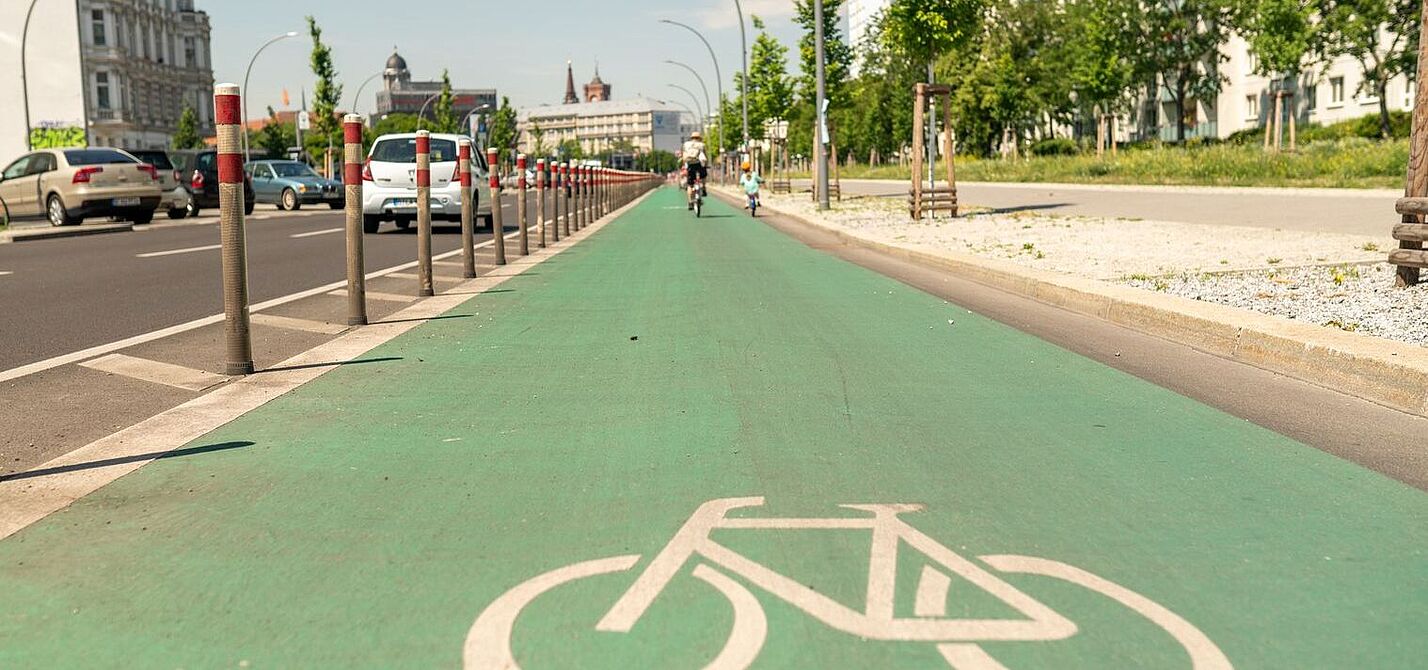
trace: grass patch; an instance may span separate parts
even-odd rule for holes
[[[1011,160],[958,157],[957,174],[959,180],[999,182],[1042,182],[1167,185],[1363,188],[1401,188],[1408,157],[1407,140],[1377,141],[1351,137],[1307,143],[1297,153],[1266,153],[1260,145],[1219,143],[1184,147],[1152,145],[1124,150],[1115,158],[1098,158],[1093,155],[1053,155]],[[842,178],[910,179],[909,168],[895,165],[875,166],[856,165],[839,168]],[[939,165],[936,173],[943,179],[946,167]]]

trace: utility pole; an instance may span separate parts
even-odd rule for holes
[[[830,205],[828,160],[826,143],[828,142],[827,131],[826,79],[825,58],[825,41],[823,11],[823,0],[814,0],[816,81],[816,113],[818,121],[818,137],[814,147],[818,184],[819,202],[817,207],[821,210],[828,210]]]

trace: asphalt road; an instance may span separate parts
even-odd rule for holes
[[[158,225],[144,231],[0,245],[0,371],[221,313],[223,309],[219,250],[213,249],[186,251],[219,244],[218,225],[199,223],[188,225]],[[257,303],[342,280],[345,276],[345,246],[342,211],[278,215],[266,220],[250,220],[247,230],[250,301]],[[378,234],[365,236],[366,267],[369,272],[416,260],[416,227],[401,232],[388,222]],[[460,248],[459,225],[439,222],[434,226],[433,253],[438,254]],[[515,227],[514,200],[503,204],[507,229]],[[262,205],[255,214],[275,214]],[[477,243],[491,237],[478,231]],[[149,257],[140,256],[163,252],[181,252]]]
[[[1381,235],[1387,238],[1398,218],[1393,207],[1400,194],[1379,190],[1223,188],[1039,184],[958,183],[959,198],[963,204],[1005,211],[1034,211],[1053,215],[1128,218],[1201,224],[1228,225],[1317,232]],[[844,179],[842,185],[844,195],[905,198],[909,187],[905,181]],[[795,180],[795,186],[807,188],[808,180]]]

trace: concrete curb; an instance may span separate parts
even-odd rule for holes
[[[1091,316],[1224,358],[1237,361],[1416,415],[1428,417],[1428,350],[1409,344],[1321,327],[1232,307],[1161,294],[1095,280],[1029,268],[1006,261],[923,247],[878,241],[767,206],[785,218],[832,234],[847,243],[895,256],[989,286],[1081,314]]]
[[[117,223],[115,224],[99,224],[61,227],[25,228],[0,233],[0,244],[12,242],[21,242],[48,239],[63,238],[132,231],[135,225],[131,223]]]

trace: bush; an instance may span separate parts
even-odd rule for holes
[[[1080,153],[1079,148],[1074,140],[1067,138],[1049,138],[1037,142],[1031,145],[1030,152],[1036,156],[1070,156]]]
[[[1337,141],[1351,138],[1380,139],[1379,116],[1376,112],[1364,116],[1324,126],[1317,124],[1307,124],[1299,129],[1299,139],[1304,142]],[[1392,139],[1407,139],[1411,132],[1411,112],[1393,110],[1389,112],[1391,135]]]

